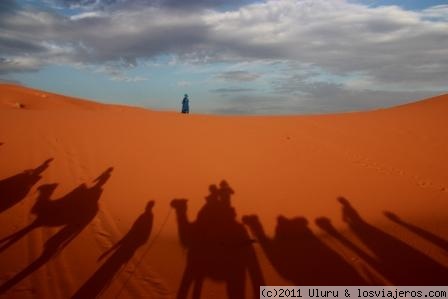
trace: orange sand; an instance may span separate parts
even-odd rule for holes
[[[246,298],[253,298],[250,270],[240,281],[232,272],[233,261],[246,261],[259,267],[257,282],[269,285],[362,283],[367,284],[448,284],[448,274],[448,129],[448,94],[402,106],[376,111],[314,116],[211,116],[153,111],[122,106],[105,105],[12,85],[0,85],[0,240],[18,231],[35,221],[38,225],[9,244],[7,239],[0,242],[0,298],[68,298],[83,291],[100,293],[103,298],[175,298],[191,251],[180,244],[175,211],[169,204],[173,198],[188,198],[188,217],[193,222],[209,193],[209,184],[219,184],[224,178],[235,192],[231,199],[237,219],[229,225],[258,242],[240,244],[226,243],[228,230],[205,225],[211,232],[192,239],[193,247],[207,258],[194,267],[212,267],[218,276],[230,274],[239,286],[246,280]],[[206,276],[202,286],[202,298],[227,298],[225,282]],[[127,234],[126,238],[106,257],[98,258]],[[254,248],[255,257],[238,256],[248,248]],[[155,206],[144,213],[148,200],[155,200]],[[245,218],[246,226],[241,225],[243,215],[253,215]],[[274,238],[279,214],[278,237]],[[263,237],[260,224],[268,237]]]

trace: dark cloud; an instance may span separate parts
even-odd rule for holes
[[[40,52],[45,52],[47,49],[41,45],[35,42],[30,42],[26,40],[15,37],[4,37],[0,36],[0,52],[4,55],[13,55],[19,53],[32,53],[32,54]]]
[[[150,58],[161,54],[193,52],[197,49],[200,50],[202,44],[206,43],[207,28],[198,20],[189,16],[178,15],[179,20],[172,22],[166,22],[171,18],[176,17],[161,11],[148,10],[145,19],[133,18],[131,13],[116,14],[106,17],[87,17],[74,20],[71,28],[73,31],[68,31],[66,41],[75,40],[79,41],[78,45],[88,49],[85,58],[100,62],[113,61],[121,61],[125,62],[130,66],[135,66],[138,58]]]
[[[109,9],[124,8],[144,6],[149,7],[165,7],[175,9],[202,8],[215,8],[238,7],[255,1],[253,0],[182,0],[53,0],[54,3],[61,4],[67,7],[81,7],[93,9]]]
[[[190,14],[148,8],[143,12],[139,10],[128,10],[120,12],[107,12],[97,11],[85,12],[69,17],[49,12],[28,8],[24,8],[2,18],[0,22],[3,29],[0,33],[0,57],[4,57],[2,71],[19,71],[20,61],[33,59],[39,61],[39,65],[43,65],[55,63],[94,65],[101,65],[105,64],[109,67],[123,68],[136,66],[138,59],[152,58],[162,54],[168,53],[181,55],[198,51],[206,44],[207,29],[202,20],[196,18]],[[35,70],[25,65],[23,70]]]
[[[6,14],[13,12],[19,8],[19,7],[15,0],[4,0],[0,1],[0,16]]]

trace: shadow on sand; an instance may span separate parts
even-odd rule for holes
[[[24,199],[34,185],[42,178],[41,176],[42,172],[46,170],[53,159],[48,159],[40,165],[34,169],[26,170],[20,173],[5,179],[0,180],[0,213],[12,207]]]
[[[20,272],[0,286],[0,294],[2,294],[38,269],[54,257],[74,239],[93,219],[99,210],[98,201],[103,191],[102,187],[107,182],[111,175],[112,167],[105,171],[94,181],[95,185],[91,187],[82,184],[60,199],[50,201],[50,197],[57,185],[44,185],[40,187],[40,195],[35,205],[31,211],[38,215],[35,221],[21,230],[1,240],[4,243],[1,250],[4,250],[33,229],[42,226],[64,226],[59,231],[45,242],[42,254],[33,262]]]
[[[347,199],[341,197],[337,199],[342,206],[342,215],[344,220],[355,234],[373,253],[377,259],[368,258],[368,256],[360,254],[367,262],[394,285],[408,286],[425,285],[448,285],[448,271],[445,267],[429,257],[400,240],[371,225],[364,221],[355,209],[351,205]],[[322,218],[317,224],[343,244],[359,253],[359,250],[332,227],[328,220],[322,222]]]
[[[402,226],[412,232],[416,234],[444,250],[444,251],[448,252],[448,241],[447,241],[440,237],[428,231],[413,224],[406,222],[400,218],[395,214],[389,211],[385,211],[384,214],[387,218],[396,223]]]
[[[308,222],[303,216],[290,219],[280,216],[277,219],[275,234],[273,238],[267,236],[261,223],[256,215],[243,216],[243,222],[250,228],[251,232],[257,239],[271,263],[281,276],[296,285],[380,285],[386,283],[369,269],[361,269],[364,275],[362,276],[347,262],[338,254],[316,237],[308,227]],[[426,255],[398,239],[365,222],[345,198],[337,198],[342,207],[343,219],[355,234],[374,254],[375,258],[366,253],[336,230],[328,218],[320,217],[316,219],[317,226],[339,241],[342,245],[351,250],[375,270],[384,278],[395,285],[448,285],[448,269]],[[420,236],[446,250],[447,242],[441,238],[412,224],[407,223],[392,213],[386,212],[386,216],[393,221],[407,228]]]
[[[267,236],[261,223],[256,215],[243,216],[243,221],[250,229],[252,233],[258,240],[270,262],[281,276],[290,281],[295,285],[305,285],[309,286],[322,285],[330,286],[339,285],[366,285],[367,283],[356,271],[356,270],[337,253],[330,248],[317,237],[313,233],[308,227],[308,221],[303,217],[298,217],[289,219],[280,215],[277,219],[277,225],[275,231],[275,236],[271,238]]]
[[[149,201],[143,214],[140,215],[126,235],[111,248],[100,256],[98,260],[101,260],[110,254],[112,254],[104,263],[80,288],[72,297],[74,299],[97,298],[107,287],[118,272],[131,260],[137,249],[146,243],[150,236],[153,224],[153,216],[152,209],[154,205],[154,201]]]
[[[356,245],[347,238],[336,229],[331,222],[329,218],[324,217],[320,217],[315,220],[316,225],[321,229],[340,242],[344,246],[349,249],[374,269],[378,269],[379,265],[378,261]],[[363,272],[368,280],[368,284],[377,285],[381,285],[385,283],[385,281],[376,276],[370,269],[362,268]]]
[[[246,273],[249,273],[252,284],[254,298],[258,298],[260,285],[265,285],[264,279],[249,236],[243,224],[237,222],[235,209],[231,206],[230,198],[233,191],[226,182],[222,181],[219,188],[214,185],[210,185],[210,193],[206,198],[206,203],[198,213],[196,221],[190,222],[187,216],[187,199],[174,199],[171,204],[176,211],[179,236],[181,243],[187,250],[187,257],[186,266],[177,295],[178,299],[187,298],[191,286],[193,286],[192,298],[196,299],[200,298],[204,278],[210,278],[216,281],[225,282],[229,299],[240,299],[245,298],[245,291]]]

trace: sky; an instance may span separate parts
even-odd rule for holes
[[[356,0],[113,0],[0,0],[0,82],[12,82],[31,87],[102,102],[140,106],[156,110],[180,110],[183,94],[189,93],[191,113],[222,114],[309,114],[367,110],[392,106],[448,92],[448,1],[386,0],[380,1]]]

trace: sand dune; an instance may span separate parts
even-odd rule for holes
[[[448,117],[448,94],[393,108],[366,112],[310,116],[225,116],[187,115],[96,103],[12,85],[0,85],[0,297],[12,298],[174,298],[200,291],[204,298],[251,298],[258,285],[360,285],[448,285]]]

